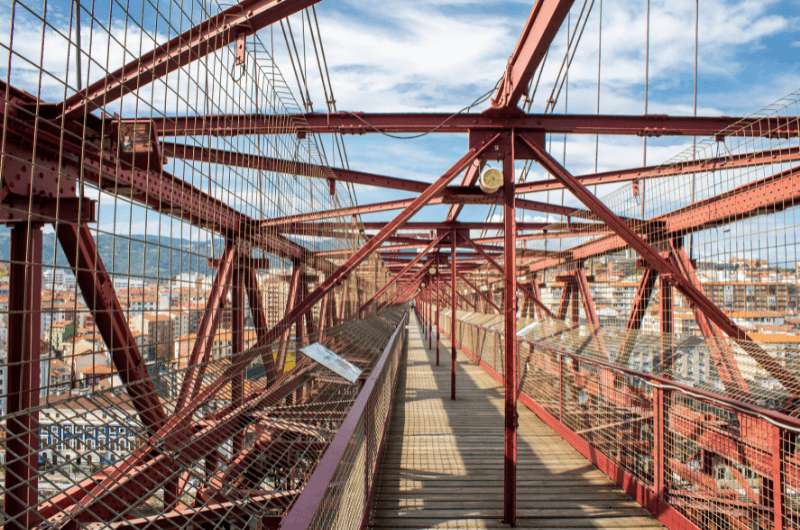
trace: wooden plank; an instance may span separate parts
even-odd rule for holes
[[[436,368],[434,353],[426,349],[417,320],[413,315],[410,323],[408,357],[402,372],[385,454],[380,466],[371,524],[372,528],[501,528],[503,460],[503,390],[482,370],[462,358],[457,367],[458,395],[454,402],[449,399],[449,359]],[[520,408],[518,476],[518,528],[660,528],[660,524],[528,410]],[[439,349],[447,352],[450,345],[443,342]]]

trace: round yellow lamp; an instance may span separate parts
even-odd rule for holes
[[[486,168],[481,175],[479,181],[479,186],[482,191],[487,194],[494,194],[503,184],[503,175],[500,170],[493,168]]]

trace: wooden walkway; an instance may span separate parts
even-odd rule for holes
[[[407,366],[400,376],[399,388],[385,455],[381,463],[372,521],[372,528],[501,528],[503,484],[503,390],[481,369],[461,357],[457,375],[457,401],[449,400],[449,341],[441,346],[441,367],[434,366],[435,353],[427,351],[416,316],[411,315]],[[518,489],[518,528],[652,528],[662,526],[651,517],[526,408],[520,406]]]

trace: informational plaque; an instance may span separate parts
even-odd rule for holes
[[[531,323],[524,327],[515,334],[520,337],[525,335],[535,327],[539,324],[535,321]]]
[[[352,383],[356,382],[363,371],[334,352],[319,343],[314,343],[300,349],[303,354]]]

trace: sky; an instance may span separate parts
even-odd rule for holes
[[[531,8],[531,1],[425,0],[344,1],[320,3],[317,8],[338,108],[355,111],[455,112],[491,89],[501,75]],[[800,64],[796,59],[800,44],[800,1],[699,0],[698,114],[705,115],[749,115],[800,87]],[[597,113],[598,83],[598,48],[603,53],[600,65],[599,112],[635,114],[644,113],[646,0],[603,0],[601,30],[600,0],[595,0],[569,72],[567,87],[561,92],[556,112]],[[695,43],[695,0],[650,0],[649,113],[689,115],[693,112],[693,78]],[[376,135],[346,137],[351,167],[395,176],[431,181],[449,167],[467,149],[464,136],[431,135],[415,140],[398,140]],[[595,164],[595,137],[582,136],[551,138],[550,150],[576,174],[593,171]],[[642,138],[609,137],[600,140],[598,170],[640,166],[643,160]],[[532,111],[541,112],[566,48],[567,32],[565,24],[555,40]],[[647,151],[647,163],[661,163],[684,151],[691,138],[650,139]],[[363,203],[395,199],[404,194],[359,186],[358,199]],[[415,220],[442,220],[447,206],[426,207]],[[461,216],[464,221],[485,219],[487,207],[470,205]],[[569,22],[574,25],[583,2],[575,1]],[[390,212],[364,217],[369,220],[388,220]],[[559,202],[562,194],[553,192],[548,200]]]
[[[695,48],[695,8],[699,5],[697,112],[702,115],[747,115],[800,88],[800,0],[586,0],[576,0],[568,20],[554,40],[531,111],[542,113],[583,4],[591,7],[555,113],[644,113],[645,67],[648,4],[650,9],[647,112],[658,114],[691,115],[693,111],[693,79]],[[530,11],[533,0],[321,0],[316,8],[337,107],[342,111],[455,112],[491,91],[500,76]],[[67,0],[23,1],[0,7],[0,70],[7,79],[49,100],[57,100],[74,87],[74,75],[69,65],[70,4]],[[94,34],[84,13],[83,47],[91,50],[92,61],[84,60],[85,78],[91,80],[227,6],[214,0],[128,0],[126,13],[118,2],[84,2],[84,10],[95,9]],[[223,94],[251,93],[255,87],[248,77],[238,82],[227,65],[231,50],[211,56],[211,80],[194,64],[116,103],[109,112],[172,114],[245,110],[258,103],[226,100]],[[345,137],[351,168],[399,177],[433,181],[466,151],[466,135],[431,134],[418,139],[397,139],[375,134]],[[641,137],[603,137],[596,146],[594,136],[549,136],[549,149],[575,174],[664,162],[686,151],[690,138],[660,138],[648,140],[646,152]],[[275,25],[258,33],[259,45],[270,50],[272,41],[278,43],[273,52],[287,87],[295,87],[294,70],[281,49],[281,30]],[[163,231],[163,220],[134,211],[124,212],[108,230],[123,232]],[[252,201],[247,192],[225,190],[248,183],[213,180],[214,167],[200,184],[222,199]],[[399,192],[356,186],[357,199],[361,204],[410,196]],[[308,73],[310,95],[316,111],[324,111],[321,78],[312,66]],[[308,62],[313,51],[299,14],[291,20]],[[624,203],[631,185],[597,191],[611,202]],[[447,206],[424,207],[415,220],[443,220]],[[467,206],[460,219],[474,221],[487,218],[488,206]],[[526,198],[578,205],[567,193],[553,192]],[[301,196],[288,208],[325,208],[308,188],[313,200]],[[251,148],[258,139],[240,137],[227,148]],[[15,56],[8,74],[8,50],[13,19]],[[364,220],[388,220],[395,212],[364,215]],[[528,211],[520,220],[558,220]],[[663,196],[658,208],[679,204],[675,197]],[[209,86],[200,86],[204,77],[211,88],[205,99],[196,96]],[[528,180],[547,178],[535,167]],[[40,63],[49,74],[40,76]]]

